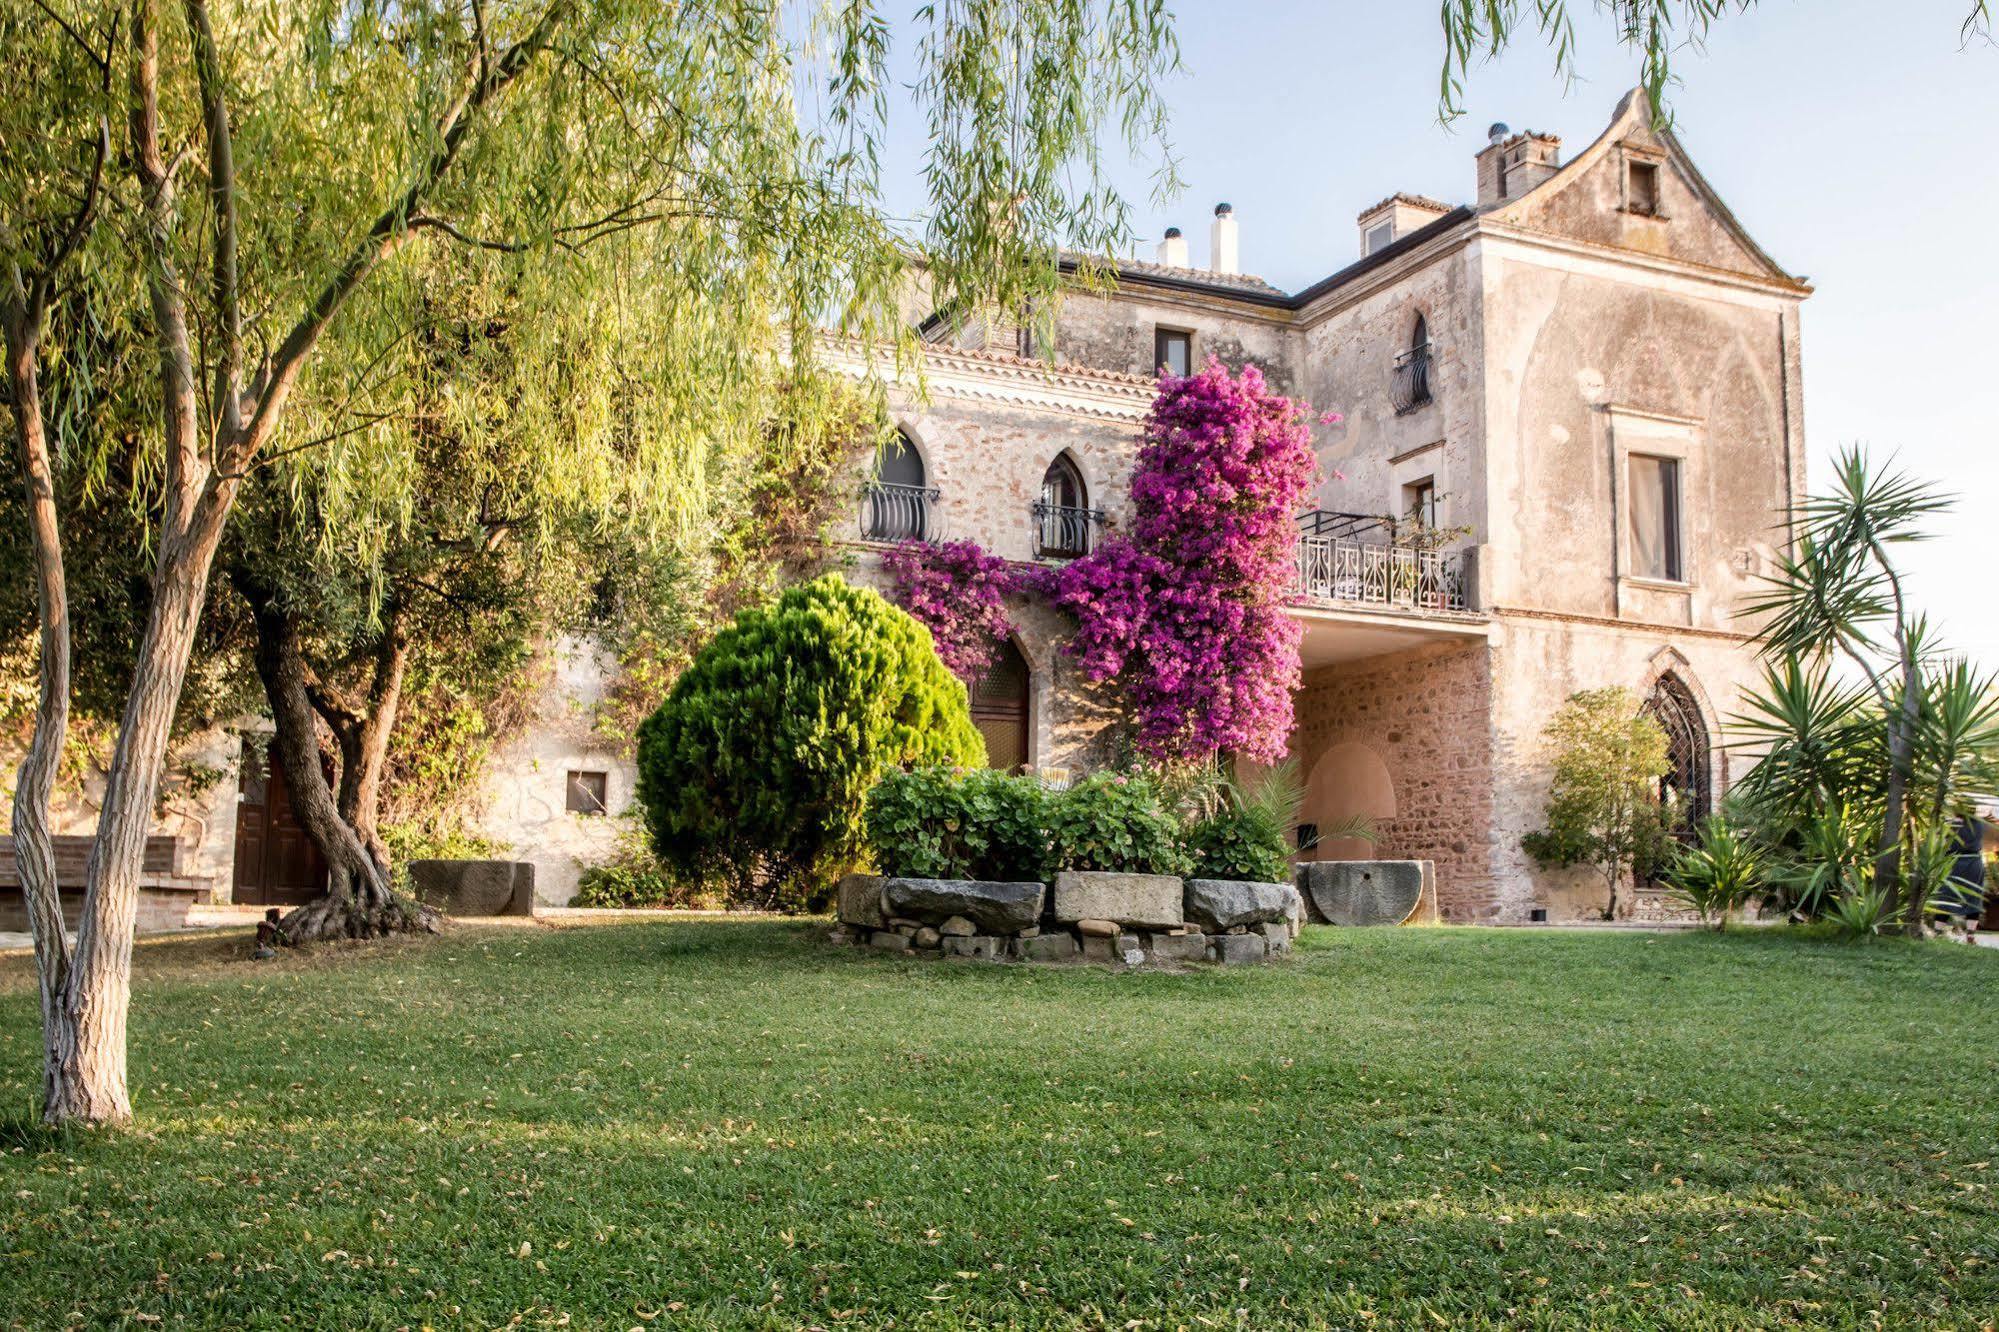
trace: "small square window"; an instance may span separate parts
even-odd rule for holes
[[[1371,255],[1387,247],[1394,240],[1392,222],[1383,222],[1369,229],[1366,235],[1364,248],[1366,253]]]
[[[1438,525],[1437,495],[1434,477],[1426,477],[1402,486],[1404,518],[1422,529],[1435,529]]]
[[[1191,332],[1162,328],[1155,329],[1155,369],[1163,368],[1166,373],[1178,377],[1186,377],[1191,371]]]
[[[607,813],[607,773],[600,771],[587,771],[571,770],[566,775],[566,808],[568,812],[586,815],[602,815]]]
[[[1633,213],[1653,217],[1660,216],[1659,196],[1660,170],[1658,163],[1633,161],[1628,168],[1627,210]]]

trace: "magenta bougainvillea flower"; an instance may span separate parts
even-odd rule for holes
[[[883,554],[883,567],[895,582],[893,600],[930,629],[938,655],[948,668],[969,684],[988,668],[1000,643],[1011,636],[1012,627],[1005,608],[1005,597],[1028,588],[1029,575],[969,540],[932,545],[908,540]]]
[[[1131,698],[1139,749],[1159,760],[1186,760],[1226,750],[1260,761],[1278,761],[1284,754],[1293,719],[1291,695],[1299,680],[1299,624],[1284,612],[1295,555],[1295,515],[1312,491],[1316,469],[1307,406],[1270,391],[1254,365],[1233,376],[1213,358],[1198,373],[1184,377],[1162,376],[1131,484],[1133,519],[1129,535],[1108,539],[1096,552],[1052,572],[1046,589],[1051,601],[1077,618],[1077,632],[1065,649],[1092,681],[1117,679]]]

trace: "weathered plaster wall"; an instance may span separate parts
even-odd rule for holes
[[[1440,646],[1323,669],[1310,673],[1295,700],[1297,720],[1290,747],[1303,775],[1322,791],[1336,785],[1324,771],[1314,772],[1322,756],[1343,746],[1358,746],[1378,757],[1393,788],[1393,817],[1377,817],[1375,856],[1436,861],[1439,905],[1447,920],[1474,921],[1493,918],[1500,910],[1501,889],[1493,879],[1493,746],[1488,720],[1492,689],[1488,651],[1480,647]],[[1300,819],[1329,824],[1335,809],[1318,809],[1309,798]],[[1357,756],[1350,748],[1335,755],[1334,761],[1358,769]]]
[[[582,870],[611,858],[621,818],[632,806],[637,769],[595,732],[594,722],[613,664],[594,643],[565,638],[552,647],[554,671],[540,692],[533,721],[489,758],[486,768],[483,805],[473,822],[478,832],[511,846],[511,856],[535,864],[536,901],[553,905],[565,905],[574,894]],[[566,812],[566,780],[569,770],[605,771],[609,815],[585,815]]]
[[[1225,300],[1185,298],[1134,285],[1110,295],[1072,294],[1065,299],[1057,318],[1051,359],[1148,377],[1154,375],[1155,330],[1161,327],[1192,332],[1193,363],[1197,366],[1215,355],[1233,370],[1252,362],[1279,392],[1295,393],[1298,380],[1297,353],[1290,317],[1282,312],[1261,312],[1250,306],[1229,307]]]

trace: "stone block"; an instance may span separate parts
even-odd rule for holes
[[[529,916],[533,915],[535,866],[531,863],[501,860],[414,860],[408,863],[411,886],[418,900],[454,916]]]
[[[1292,884],[1193,878],[1186,881],[1184,893],[1184,911],[1186,920],[1213,930],[1288,919],[1298,908],[1299,892]]]
[[[837,886],[837,917],[842,922],[871,929],[882,928],[887,922],[883,908],[881,875],[849,874],[841,878]]]
[[[889,878],[883,882],[883,897],[887,911],[929,924],[938,924],[955,916],[966,918],[992,934],[1011,934],[1039,920],[1046,890],[1040,882],[1012,882]]]
[[[1108,964],[1117,960],[1116,940],[1114,936],[1086,934],[1080,939],[1081,957],[1086,961],[1101,964]]]
[[[1003,937],[987,935],[944,935],[941,941],[942,952],[946,956],[991,961],[1003,959],[1007,953],[1007,940]]]
[[[1053,914],[1058,921],[1104,920],[1130,927],[1157,929],[1184,924],[1182,883],[1178,877],[1089,871],[1062,871],[1056,875],[1053,897]]]
[[[1116,921],[1087,919],[1076,922],[1076,931],[1085,937],[1114,938],[1122,931]]]
[[[917,949],[933,950],[938,948],[942,936],[936,928],[926,926],[917,929],[912,937],[914,945]]]
[[[1143,939],[1139,936],[1131,934],[1120,934],[1115,941],[1115,947],[1118,960],[1129,966],[1143,965],[1147,958],[1147,954]]]
[[[978,934],[976,924],[965,916],[953,915],[945,920],[939,927],[940,933],[945,936],[969,937]]]
[[[1073,960],[1078,956],[1079,950],[1076,938],[1065,931],[1015,940],[1015,953],[1021,960],[1029,962],[1064,962]]]
[[[1423,861],[1368,860],[1308,862],[1297,867],[1303,891],[1318,912],[1331,925],[1400,925],[1411,918],[1422,900],[1424,884]]]
[[[1212,951],[1212,960],[1222,964],[1235,964],[1264,961],[1267,955],[1267,942],[1261,934],[1222,934],[1206,936]]]
[[[877,931],[870,939],[871,946],[892,951],[907,951],[911,946],[910,937],[894,931]]]
[[[1148,953],[1154,961],[1187,962],[1197,962],[1207,960],[1208,941],[1205,935],[1198,933],[1153,933],[1148,936]]]
[[[1290,952],[1292,942],[1292,934],[1290,922],[1267,922],[1258,927],[1266,940],[1269,952],[1273,955]]]

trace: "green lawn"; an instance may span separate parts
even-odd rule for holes
[[[27,961],[0,960],[0,1326],[862,1327],[1991,1327],[1999,1295],[1999,952],[1885,942],[1859,947],[1768,932],[1717,937],[1448,930],[1310,932],[1288,965],[1170,975],[937,964],[826,946],[821,927],[765,921],[662,921],[563,929],[457,929],[449,938],[251,964],[239,938],[144,946],[132,1031],[137,1131],[56,1139],[31,1126],[38,1054]]]

